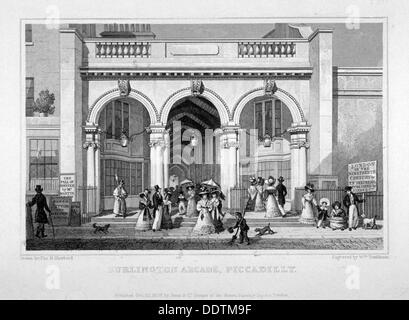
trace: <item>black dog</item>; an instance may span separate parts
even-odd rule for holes
[[[270,224],[270,222],[268,225],[262,228],[255,228],[255,232],[257,232],[256,236],[261,236],[265,234],[275,234],[275,232],[271,229]]]
[[[108,230],[110,226],[110,224],[102,225],[104,226],[99,226],[95,223],[93,224],[94,232],[95,233],[99,232],[102,233],[107,234],[108,232]]]

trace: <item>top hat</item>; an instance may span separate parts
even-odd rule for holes
[[[312,192],[316,191],[314,189],[314,185],[311,183],[307,183],[307,184],[304,189],[307,191],[308,190],[310,190]]]
[[[328,198],[321,198],[319,202],[320,205],[323,205],[323,203],[326,203],[327,206],[328,204],[329,206],[330,202]]]
[[[264,180],[265,181],[262,177],[258,177],[257,180],[258,183],[260,184],[264,184]]]
[[[157,191],[161,189],[158,185],[155,185],[154,187],[155,191]]]
[[[338,206],[338,208],[341,208],[341,203],[339,201],[335,201],[332,205],[333,208],[335,208],[335,206]]]
[[[283,182],[284,180],[284,179],[281,175],[278,179],[279,182]]]
[[[44,189],[40,186],[42,185],[36,185],[35,190],[37,192],[42,192],[43,190]]]
[[[352,191],[352,187],[351,186],[347,186],[343,189],[346,191]]]

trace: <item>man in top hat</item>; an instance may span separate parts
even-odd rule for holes
[[[155,190],[152,196],[153,210],[153,217],[155,218],[159,210],[162,210],[163,206],[163,197],[161,193],[161,189],[157,184],[156,186],[155,184],[154,189]]]
[[[36,237],[41,238],[46,237],[45,232],[45,224],[48,224],[48,220],[47,216],[45,212],[46,211],[50,214],[51,212],[48,206],[46,198],[42,193],[43,189],[42,189],[41,185],[36,185],[35,189],[36,193],[36,194],[31,201],[26,204],[27,206],[31,207],[36,204],[37,206],[35,214],[35,222],[38,223],[36,231]]]
[[[278,179],[278,185],[276,186],[278,202],[279,208],[283,218],[286,214],[284,209],[285,201],[286,201],[285,198],[287,194],[287,190],[285,185],[283,184],[284,180],[284,179],[281,175]]]
[[[362,202],[365,200],[360,200],[356,194],[352,192],[352,187],[350,186],[346,186],[345,189],[346,194],[343,200],[343,205],[347,208],[348,218],[348,227],[350,232],[353,228],[355,230],[358,226],[359,220],[358,216],[359,216],[357,204]]]

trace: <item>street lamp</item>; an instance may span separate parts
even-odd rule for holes
[[[197,137],[192,135],[191,138],[190,142],[192,147],[197,147],[198,143],[198,141]]]
[[[134,137],[142,134],[146,132],[149,133],[150,129],[149,128],[145,128],[140,132],[135,133],[130,136],[128,136],[126,130],[124,129],[123,128],[119,137],[116,136],[111,134],[110,137],[113,138],[117,139],[119,138],[121,146],[122,147],[124,148],[128,146],[129,142],[133,140]],[[106,131],[100,131],[101,134],[108,134],[108,132]]]
[[[264,140],[263,144],[265,148],[271,147],[272,140],[269,134],[265,134],[264,136]]]

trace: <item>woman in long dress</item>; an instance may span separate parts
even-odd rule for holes
[[[126,201],[125,199],[127,198],[128,194],[124,187],[124,180],[120,180],[118,185],[115,189],[113,193],[114,199],[114,205],[113,212],[115,215],[115,217],[124,217],[125,219],[126,213]]]
[[[221,191],[217,189],[216,189],[211,192],[211,199],[210,201],[212,205],[212,209],[211,214],[215,228],[215,232],[219,233],[225,230],[224,229],[222,221],[223,217],[222,212],[222,199],[223,197]]]
[[[251,177],[250,180],[250,185],[248,189],[248,200],[247,202],[245,211],[249,212],[253,212],[255,209],[255,201],[257,193],[257,191],[256,187],[257,181],[255,177]]]
[[[140,194],[140,198],[139,207],[140,211],[137,222],[135,228],[135,230],[140,231],[144,231],[151,230],[152,228],[153,220],[150,211],[153,208],[151,200],[149,198],[150,191],[146,188],[144,192]]]
[[[263,195],[264,189],[263,191],[264,180],[262,177],[258,177],[257,184],[256,188],[257,192],[255,200],[255,210],[253,211],[258,212],[265,211],[265,208],[263,200]]]
[[[266,204],[266,213],[265,217],[268,218],[276,217],[281,216],[281,211],[280,211],[276,197],[276,189],[274,185],[276,181],[275,177],[269,176],[268,180],[266,181],[267,185],[266,189],[265,190],[265,195],[267,199]]]
[[[211,211],[213,207],[211,202],[208,198],[209,191],[203,189],[199,194],[202,198],[197,204],[197,209],[199,212],[198,220],[193,230],[193,233],[201,235],[215,233],[215,229],[211,215]]]
[[[187,217],[196,217],[197,215],[197,206],[195,196],[196,198],[196,193],[194,189],[194,185],[189,185],[187,188],[187,197],[188,201],[187,208]]]
[[[172,203],[170,199],[172,195],[171,191],[167,189],[165,189],[165,194],[163,204],[163,211],[161,228],[164,229],[172,229],[173,225],[171,217]]]
[[[314,185],[310,183],[308,183],[305,187],[305,189],[307,193],[303,195],[302,200],[302,205],[303,207],[301,216],[299,222],[300,222],[304,224],[311,224],[315,225],[315,219],[314,208],[317,207],[317,202],[315,198],[314,197]]]
[[[186,199],[182,190],[179,192],[178,201],[178,207],[179,215],[185,215],[186,213]]]

